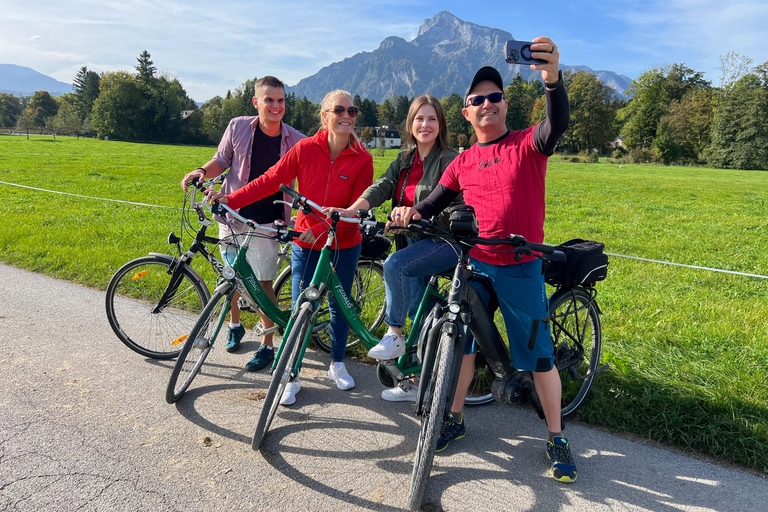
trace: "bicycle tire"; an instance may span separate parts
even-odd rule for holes
[[[292,271],[290,266],[282,270],[274,282],[274,289],[277,300],[277,304],[280,309],[284,311],[290,312],[292,308]],[[329,312],[325,300],[317,314],[315,323],[316,327],[316,332],[312,334],[312,339],[316,347],[320,348],[326,352],[330,352],[329,316]],[[322,336],[328,341],[319,340]]]
[[[360,308],[359,316],[364,322],[369,332],[374,333],[383,324],[386,313],[386,305],[384,271],[382,261],[361,259],[358,263],[353,284],[352,295]],[[348,347],[360,342],[359,338],[349,343]]]
[[[482,405],[490,403],[495,400],[491,391],[491,386],[494,380],[494,376],[483,357],[482,362],[476,362],[475,374],[471,383],[464,401],[464,405],[473,406]],[[477,359],[482,357],[478,351]]]
[[[107,318],[112,329],[122,343],[132,350],[146,357],[157,359],[171,359],[177,356],[181,350],[181,345],[173,345],[174,341],[189,333],[210,298],[210,294],[205,283],[196,272],[186,265],[181,266],[181,278],[166,305],[158,310],[154,310],[173,277],[169,271],[174,261],[173,257],[156,255],[138,258],[128,262],[117,270],[108,284],[105,300]]]
[[[185,393],[200,370],[211,349],[216,338],[226,327],[226,319],[221,316],[227,312],[226,308],[231,302],[235,292],[235,287],[228,283],[217,288],[212,297],[205,307],[185,342],[174,367],[166,389],[166,401],[171,404],[179,400]]]
[[[427,393],[427,401],[424,405],[421,421],[421,426],[415,455],[408,500],[410,510],[419,510],[425,493],[433,462],[437,442],[440,432],[445,413],[449,382],[452,371],[455,342],[454,336],[442,331],[440,339],[437,371],[433,371]]]
[[[562,388],[561,410],[564,417],[574,413],[582,404],[591,389],[599,363],[601,351],[601,326],[599,310],[591,293],[580,287],[557,291],[550,299],[551,334],[555,350],[555,363],[561,378]],[[583,348],[583,353],[579,347],[579,343]]]
[[[257,451],[261,448],[278,406],[280,398],[291,377],[290,373],[295,366],[307,329],[311,328],[313,310],[311,302],[305,302],[298,311],[297,316],[290,333],[284,338],[280,356],[273,370],[270,382],[257,423],[252,442],[252,449]]]
[[[352,286],[351,295],[359,309],[358,314],[365,324],[369,332],[375,332],[383,323],[386,312],[383,265],[377,260],[359,260]],[[287,304],[290,309],[291,295],[290,273],[284,271],[275,282],[275,292],[278,299],[278,304],[282,309]],[[325,325],[314,333],[312,339],[316,346],[326,352],[331,353],[331,343],[329,327]],[[326,302],[317,315],[316,325],[327,324],[330,320]],[[347,350],[360,342],[360,338],[351,333],[347,340]]]

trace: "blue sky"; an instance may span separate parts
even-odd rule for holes
[[[83,64],[94,71],[131,70],[142,50],[148,50],[158,70],[176,76],[194,100],[203,101],[241,85],[248,78],[273,73],[291,86],[329,64],[362,51],[373,51],[385,37],[393,35],[412,41],[422,23],[444,9],[463,20],[509,31],[516,39],[529,40],[541,34],[549,36],[559,45],[562,63],[614,71],[632,78],[655,66],[681,62],[702,73],[717,86],[720,81],[720,56],[732,51],[751,58],[754,66],[768,60],[768,0],[648,0],[644,2],[617,0],[523,2],[511,0],[479,2],[399,0],[329,1],[307,0],[219,0],[215,3],[196,0],[0,0],[0,63],[24,65],[68,83]]]

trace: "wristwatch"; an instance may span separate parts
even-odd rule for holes
[[[562,70],[558,70],[558,80],[555,82],[550,84],[545,82],[545,88],[550,91],[553,91],[559,87],[563,85],[563,77]]]

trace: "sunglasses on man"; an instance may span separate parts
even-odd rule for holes
[[[333,112],[337,116],[341,116],[344,114],[345,110],[351,118],[355,118],[359,111],[358,107],[352,106],[346,108],[340,105],[338,105],[332,109],[328,109],[324,112]]]
[[[504,97],[502,92],[496,92],[485,96],[480,95],[471,97],[467,100],[468,104],[476,107],[481,106],[485,102],[486,98],[492,103],[499,103]]]

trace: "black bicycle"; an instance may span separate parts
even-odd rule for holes
[[[470,329],[478,343],[479,350],[493,375],[492,393],[497,401],[507,404],[531,403],[542,419],[544,414],[534,388],[532,373],[515,369],[511,363],[509,351],[494,322],[493,313],[495,299],[492,294],[488,308],[468,280],[482,278],[474,275],[469,262],[469,252],[476,244],[512,246],[518,255],[531,255],[557,266],[566,260],[565,253],[556,246],[531,243],[521,236],[513,235],[504,239],[486,239],[478,237],[473,212],[466,210],[458,210],[451,213],[451,231],[445,230],[428,221],[422,220],[409,226],[410,230],[419,229],[426,235],[451,240],[460,247],[460,254],[446,303],[436,305],[424,325],[419,350],[422,366],[415,412],[422,419],[414,461],[409,497],[409,508],[419,510],[425,492],[441,427],[454,397],[466,341],[466,325]],[[597,292],[592,282],[565,282],[546,279],[558,289],[549,297],[549,322],[555,350],[555,363],[563,383],[562,414],[566,416],[573,413],[583,402],[591,387],[596,374],[608,366],[598,367],[601,347],[600,310],[596,301]]]
[[[204,203],[195,201],[196,193],[221,181],[222,177],[204,183],[195,180],[186,195],[182,212],[182,233],[194,233],[192,243],[186,251],[182,250],[182,238],[171,232],[168,237],[168,243],[176,248],[178,256],[155,253],[129,261],[115,272],[107,287],[105,301],[107,317],[114,332],[121,341],[132,350],[147,357],[158,359],[172,359],[178,355],[182,347],[182,338],[189,334],[210,298],[210,293],[205,281],[190,265],[199,254],[209,261],[215,273],[220,276],[224,266],[207,246],[220,244],[220,239],[206,235],[212,221],[207,217]],[[196,229],[192,219],[196,216],[201,225]]]

